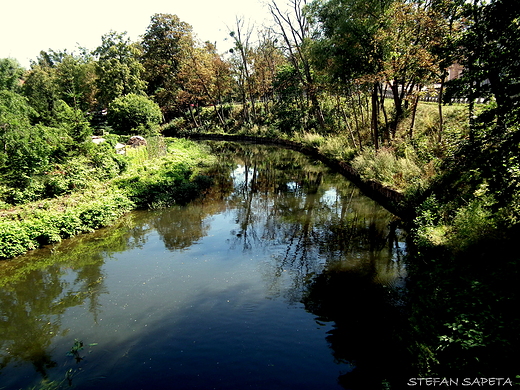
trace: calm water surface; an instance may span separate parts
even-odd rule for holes
[[[116,389],[303,389],[381,388],[381,383],[392,383],[399,363],[400,347],[392,332],[399,322],[399,308],[394,299],[406,275],[401,259],[405,250],[403,234],[395,225],[393,216],[362,194],[348,181],[299,153],[265,146],[210,143],[223,162],[212,174],[218,185],[201,200],[184,207],[130,213],[115,225],[0,264],[0,389],[41,388]]]

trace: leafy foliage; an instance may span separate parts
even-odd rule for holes
[[[19,88],[20,90],[22,77],[24,73],[24,70],[21,66],[17,60],[10,58],[0,59],[0,90],[6,90],[18,92],[17,91]]]
[[[33,109],[28,104],[25,98],[13,92],[7,91],[0,91],[0,141],[1,145],[0,158],[0,172],[5,180],[16,186],[27,185],[32,175],[42,171],[47,165],[57,142],[52,133],[42,126],[31,126],[31,117],[35,114]]]
[[[98,101],[104,109],[115,99],[128,94],[141,94],[145,92],[146,84],[142,77],[144,70],[143,65],[139,62],[140,52],[139,46],[132,42],[126,37],[126,33],[119,33],[111,31],[102,37],[102,44],[96,49],[94,53],[99,59],[96,63],[96,67],[98,94]]]
[[[157,132],[157,128],[162,119],[162,113],[158,105],[145,96],[133,94],[129,94],[115,99],[109,104],[107,115],[108,122],[117,134],[141,133],[143,135],[149,135]]]

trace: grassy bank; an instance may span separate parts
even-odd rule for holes
[[[168,206],[177,203],[184,203],[199,196],[202,191],[210,185],[211,180],[202,174],[203,169],[213,160],[201,147],[187,140],[165,140],[158,138],[146,146],[127,149],[127,155],[122,158],[126,167],[124,171],[107,180],[100,176],[93,176],[77,190],[53,198],[41,199],[21,205],[0,210],[0,258],[10,258],[42,246],[58,242],[63,239],[82,233],[91,231],[110,224],[127,212],[136,208],[155,208]],[[104,149],[106,153],[115,153],[115,151]]]

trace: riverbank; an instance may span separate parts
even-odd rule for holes
[[[406,289],[407,299],[402,308],[404,316],[408,319],[405,330],[399,335],[414,357],[414,372],[423,377],[454,377],[458,375],[509,378],[516,384],[517,368],[512,362],[517,362],[519,343],[517,335],[520,323],[517,309],[520,298],[516,286],[520,277],[514,245],[518,233],[516,197],[506,198],[503,193],[492,190],[491,180],[479,173],[483,168],[482,161],[492,155],[487,146],[469,145],[457,152],[458,159],[447,159],[443,167],[444,173],[436,176],[427,188],[406,194],[384,186],[380,183],[368,181],[350,165],[321,152],[319,148],[290,140],[245,135],[191,134],[192,139],[214,139],[274,144],[306,153],[329,164],[358,185],[367,194],[393,212],[409,222],[409,252],[407,258],[408,279]]]
[[[124,172],[109,180],[92,179],[86,187],[69,194],[48,199],[43,199],[0,211],[0,259],[12,258],[33,249],[58,242],[64,239],[109,225],[131,210],[141,208],[155,208],[164,207],[177,203],[184,203],[199,196],[211,184],[211,180],[202,173],[203,169],[211,164],[212,158],[205,150],[195,143],[187,140],[170,140],[161,146],[164,152],[157,155],[157,149],[148,151],[146,146],[129,149],[125,161],[127,166]]]
[[[405,196],[400,192],[394,189],[384,185],[374,180],[365,180],[359,172],[349,164],[331,156],[321,152],[319,148],[307,145],[303,143],[285,139],[243,135],[200,133],[195,133],[187,136],[188,139],[201,140],[218,140],[227,141],[248,142],[262,144],[271,144],[298,151],[319,160],[340,173],[357,186],[368,196],[379,203],[389,211],[404,220],[410,221],[414,216],[414,209],[407,204]]]

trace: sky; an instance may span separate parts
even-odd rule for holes
[[[140,35],[144,34],[150,22],[151,16],[157,13],[176,14],[181,20],[190,24],[199,40],[217,42],[217,49],[221,52],[228,50],[232,43],[226,40],[229,29],[233,29],[237,16],[253,26],[272,23],[264,0],[106,0],[24,0],[20,1],[10,0],[0,0],[0,58],[16,58],[23,67],[29,68],[31,60],[35,60],[41,50],[49,50],[60,51],[66,49],[71,53],[79,46],[93,50],[101,44],[101,36],[112,30],[119,32],[127,32],[132,41],[137,41]]]

